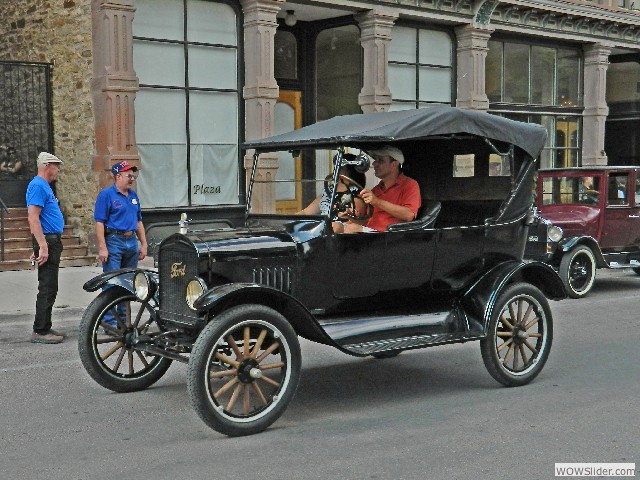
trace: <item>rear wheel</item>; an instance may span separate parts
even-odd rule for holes
[[[510,286],[500,295],[489,324],[486,338],[480,341],[482,357],[486,368],[494,379],[506,386],[518,386],[527,384],[540,373],[549,355],[553,337],[553,325],[551,312],[546,298],[536,287],[525,283],[518,283]]]
[[[559,273],[568,295],[572,298],[581,298],[587,295],[593,286],[596,274],[596,262],[595,257],[591,249],[585,246],[578,246],[563,256],[559,269]]]
[[[640,267],[632,267],[633,272],[637,274],[638,275],[640,275]]]
[[[188,368],[188,388],[192,406],[203,421],[218,432],[231,436],[249,435],[262,431],[278,419],[294,396],[299,381],[301,365],[301,353],[296,333],[284,317],[273,309],[260,305],[245,305],[232,308],[213,319],[201,332],[193,347]]]
[[[100,293],[92,302],[83,314],[79,329],[78,348],[81,361],[88,374],[100,385],[115,392],[130,392],[144,389],[155,383],[164,375],[171,364],[173,360],[143,353],[133,348],[133,341],[141,335],[153,337],[161,333],[156,321],[156,311],[148,302],[142,303],[130,292],[118,286],[114,286]],[[106,315],[112,316],[116,323],[115,327],[104,321]],[[123,311],[117,309],[118,304]]]

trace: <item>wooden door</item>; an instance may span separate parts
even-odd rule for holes
[[[276,214],[294,214],[302,209],[302,188],[301,183],[302,169],[300,157],[293,158],[288,152],[276,152],[278,157],[278,169],[276,175]],[[275,107],[275,134],[285,133],[302,127],[301,91],[281,91]]]

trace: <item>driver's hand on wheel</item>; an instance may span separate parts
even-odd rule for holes
[[[365,189],[363,189],[360,193],[359,197],[367,204],[373,205],[374,206],[378,203],[378,199],[375,194],[373,194],[371,190]]]

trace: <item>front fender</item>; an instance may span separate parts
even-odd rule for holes
[[[473,285],[466,291],[461,300],[461,304],[467,313],[473,318],[481,322],[485,332],[495,306],[500,295],[508,285],[518,281],[529,283],[540,289],[547,298],[558,300],[566,298],[566,293],[562,281],[553,268],[543,262],[522,262],[510,261],[498,265],[486,273]]]
[[[82,286],[85,291],[91,292],[95,291],[107,285],[112,285],[119,286],[124,288],[132,293],[135,293],[133,282],[136,272],[146,272],[152,281],[158,284],[158,274],[156,271],[144,269],[136,269],[126,268],[103,273],[89,280]]]
[[[267,306],[279,312],[290,322],[297,334],[307,339],[324,344],[334,345],[334,343],[319,325],[311,313],[295,298],[279,290],[258,284],[248,283],[231,283],[214,287],[203,294],[194,302],[194,306],[201,314],[206,312],[215,316],[225,310],[238,305],[254,303]]]
[[[556,264],[559,265],[562,255],[570,251],[578,245],[584,245],[590,248],[593,252],[596,258],[597,266],[601,268],[609,266],[603,255],[596,239],[591,236],[585,235],[580,235],[571,237],[561,240],[556,251]]]

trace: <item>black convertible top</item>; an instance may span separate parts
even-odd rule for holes
[[[546,129],[539,125],[515,121],[483,112],[439,105],[431,107],[411,110],[338,116],[297,130],[263,139],[248,141],[243,144],[243,149],[255,149],[262,152],[295,149],[301,149],[306,147],[325,148],[344,146],[362,147],[397,141],[423,140],[433,137],[456,135],[473,135],[514,145],[522,149],[534,158],[538,156],[544,145],[547,135]]]

